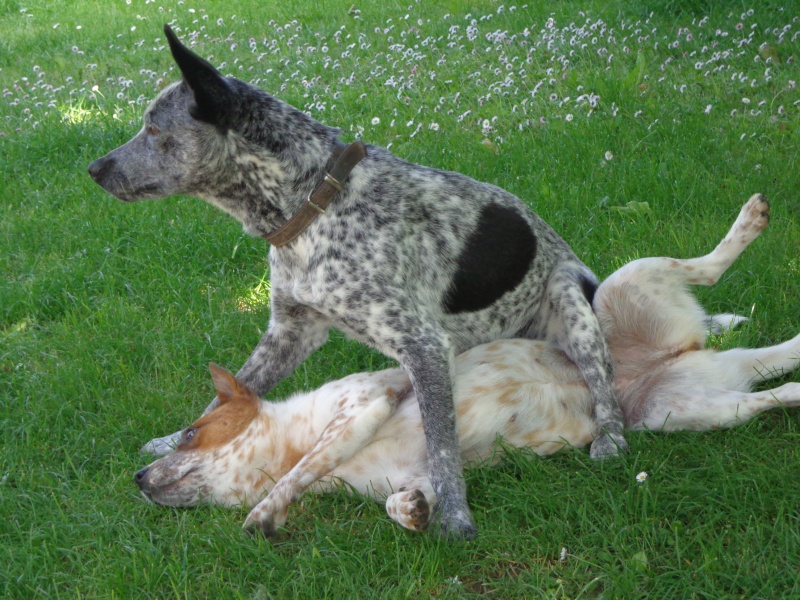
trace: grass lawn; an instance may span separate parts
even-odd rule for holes
[[[542,460],[517,451],[497,467],[470,470],[467,489],[481,535],[473,543],[453,544],[398,529],[375,503],[343,494],[304,498],[276,540],[252,539],[239,530],[247,510],[163,508],[143,502],[131,477],[147,460],[137,453],[143,442],[191,423],[213,396],[206,365],[211,360],[235,371],[243,363],[267,324],[269,291],[265,241],[244,236],[238,223],[194,198],[123,205],[90,181],[85,165],[133,136],[146,104],[176,74],[161,30],[165,21],[225,73],[248,80],[343,131],[342,139],[380,144],[413,161],[462,172],[505,188],[527,200],[601,277],[633,258],[650,255],[694,256],[711,250],[752,192],[765,192],[772,204],[771,226],[714,289],[697,290],[708,310],[750,315],[751,323],[711,342],[720,348],[777,343],[794,335],[800,323],[800,5],[789,0],[742,3],[689,0],[548,2],[303,0],[298,2],[169,0],[0,0],[0,430],[0,596],[11,598],[656,598],[800,598],[800,413],[780,409],[734,430],[699,434],[628,434],[631,455],[598,465],[581,450]],[[352,372],[387,366],[384,357],[338,335],[269,395],[274,399]]]

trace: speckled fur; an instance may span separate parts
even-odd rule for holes
[[[290,505],[307,489],[331,492],[341,480],[357,491],[385,501],[388,515],[408,530],[426,530],[437,496],[429,476],[420,409],[406,373],[401,369],[353,375],[280,403],[261,402],[258,414],[252,413],[256,395],[228,374],[211,367],[222,405],[185,431],[178,450],[137,473],[136,480],[145,496],[161,504],[183,506],[202,502],[254,506],[244,526],[271,534],[285,523]],[[628,428],[669,431],[726,428],[745,421],[763,411],[780,405],[800,407],[800,383],[787,383],[775,389],[750,393],[755,384],[800,366],[800,336],[772,348],[717,351],[703,349],[708,327],[720,332],[746,319],[732,315],[707,316],[686,288],[687,284],[712,285],[768,223],[768,205],[759,194],[746,203],[729,233],[710,255],[694,259],[648,258],[635,261],[614,272],[597,290],[595,305],[609,342],[618,376],[616,384]],[[469,464],[498,458],[497,436],[509,446],[529,447],[542,456],[568,446],[587,446],[600,431],[592,415],[592,399],[579,369],[557,346],[548,342],[517,339],[496,341],[469,350],[455,359],[455,409],[461,459]],[[226,409],[227,418],[202,421]],[[242,429],[240,414],[250,415],[251,423]],[[219,446],[220,430],[228,433],[229,441]]]
[[[626,448],[607,348],[586,292],[595,288],[597,280],[560,237],[517,198],[499,188],[456,174],[409,163],[376,146],[367,146],[368,156],[354,168],[344,188],[326,212],[289,245],[270,249],[271,315],[268,329],[237,376],[257,394],[264,395],[326,341],[332,326],[398,360],[411,377],[422,413],[429,455],[431,481],[440,500],[438,509],[443,532],[454,537],[471,537],[475,531],[467,503],[455,433],[452,376],[454,355],[481,343],[509,337],[550,338],[579,365],[592,395],[596,419],[602,431],[592,446],[593,457],[612,455]],[[168,41],[184,80],[167,87],[145,111],[143,129],[129,142],[89,165],[89,173],[101,186],[122,200],[133,201],[182,194],[196,195],[237,218],[250,235],[264,235],[284,224],[299,208],[323,176],[339,133],[253,86],[219,74],[211,65],[186,49],[168,29]],[[166,454],[181,440],[179,433],[149,442],[144,451]],[[502,255],[512,269],[493,263],[493,253]],[[464,287],[473,295],[467,302]]]

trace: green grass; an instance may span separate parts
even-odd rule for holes
[[[697,290],[709,311],[752,314],[753,322],[714,343],[722,347],[772,344],[797,333],[800,290],[800,78],[799,5],[770,0],[757,4],[682,0],[556,3],[534,0],[514,8],[494,2],[359,2],[335,0],[283,3],[243,0],[229,2],[0,0],[0,319],[0,515],[0,595],[11,598],[358,598],[791,598],[800,596],[800,413],[778,410],[732,431],[676,435],[628,434],[632,452],[621,460],[598,464],[577,450],[544,460],[516,451],[498,467],[470,470],[467,487],[481,536],[465,545],[398,530],[375,503],[342,494],[306,497],[292,510],[287,528],[274,540],[251,539],[239,531],[246,510],[174,510],[143,503],[131,478],[146,460],[136,452],[145,441],[191,422],[210,400],[209,360],[235,370],[245,360],[267,323],[266,244],[244,236],[237,223],[196,199],[184,198],[130,205],[119,203],[89,181],[85,165],[132,136],[147,102],[175,75],[160,29],[165,21],[197,36],[196,49],[230,74],[252,81],[343,131],[343,138],[388,145],[400,156],[498,184],[528,200],[602,277],[636,256],[691,256],[711,250],[751,192],[764,192],[773,203],[770,228],[713,290]],[[368,349],[337,336],[270,395],[276,398],[355,371],[380,368],[388,361]]]

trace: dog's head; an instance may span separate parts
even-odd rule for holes
[[[159,459],[135,474],[135,481],[144,496],[155,503],[174,506],[190,506],[202,502],[227,505],[250,504],[258,500],[264,491],[273,486],[270,464],[264,464],[264,456],[270,456],[269,448],[257,448],[269,443],[269,419],[259,418],[263,404],[249,388],[235,379],[230,373],[212,364],[210,368],[219,399],[219,406],[199,419],[184,431],[179,445],[173,453]]]
[[[89,174],[102,187],[121,200],[130,201],[159,198],[182,193],[192,193],[197,187],[203,168],[200,157],[217,155],[215,148],[223,142],[235,86],[216,71],[208,62],[192,53],[179,42],[173,32],[167,27],[167,35],[173,55],[183,74],[183,81],[168,86],[149,106],[144,114],[143,127],[130,141],[89,165]]]
[[[190,194],[214,201],[247,184],[246,177],[236,171],[254,163],[273,166],[266,174],[275,177],[279,159],[285,161],[287,152],[303,157],[303,149],[294,147],[300,140],[336,138],[337,130],[323,126],[299,111],[255,87],[234,78],[224,77],[208,62],[182,44],[168,25],[164,27],[172,55],[182,74],[182,80],[165,88],[145,111],[142,129],[130,141],[89,165],[89,174],[102,187],[121,200],[128,201],[161,198],[178,194]],[[229,206],[220,206],[240,218]]]

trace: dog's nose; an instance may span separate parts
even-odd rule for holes
[[[148,471],[149,467],[145,467],[139,471],[135,474],[134,479],[137,485],[142,488],[146,485],[145,481],[145,477]]]
[[[107,157],[103,157],[92,162],[88,167],[88,171],[93,180],[99,183],[103,178],[105,173],[110,169],[113,164],[113,160]]]

